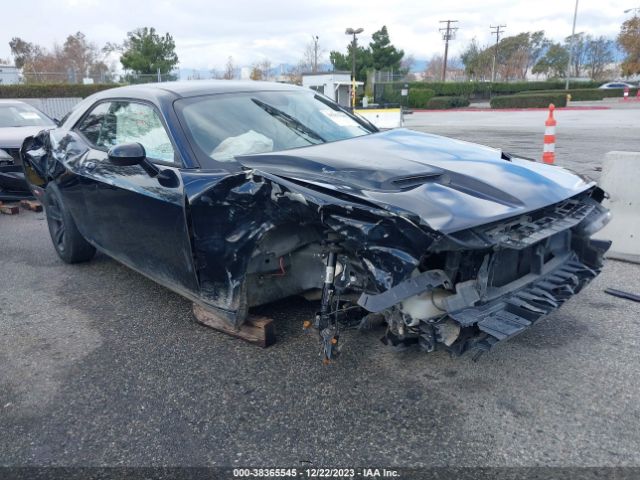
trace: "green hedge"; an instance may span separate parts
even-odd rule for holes
[[[401,84],[396,85],[389,83],[391,84],[385,84],[382,95],[380,99],[379,103],[401,103]]]
[[[430,89],[410,89],[408,93],[408,106],[412,108],[427,108],[428,103],[435,94],[434,90]]]
[[[565,81],[513,82],[433,82],[418,81],[409,83],[409,92],[413,89],[430,89],[434,91],[436,96],[459,96],[488,98],[493,95],[499,94],[508,95],[524,91],[536,91],[563,90],[565,85]],[[385,85],[385,91],[400,91],[404,83],[400,82]],[[602,82],[589,82],[580,82],[580,88],[594,88],[599,86]]]
[[[426,107],[428,109],[446,109],[467,107],[470,103],[468,98],[463,96],[443,96],[439,97],[434,97],[429,100]]]
[[[435,96],[469,96],[475,93],[482,88],[482,84],[471,82],[409,82],[409,92],[416,90],[429,89],[433,91]]]
[[[524,95],[519,95],[501,96],[495,97],[490,100],[490,104],[491,108],[546,108],[552,103],[557,107],[565,107],[567,101],[565,93],[537,93],[536,94]]]
[[[622,98],[623,96],[623,89],[596,89],[571,89],[564,92],[571,94],[572,100],[575,101],[596,101],[605,98],[617,97]],[[549,91],[539,92],[528,91],[517,93],[520,95],[525,95],[535,93],[557,93],[556,91],[550,90]],[[637,95],[637,88],[635,89],[630,89],[629,95],[633,96]]]
[[[90,95],[103,90],[120,86],[117,84],[93,84],[89,85],[79,84],[18,84],[14,85],[0,85],[0,98],[34,98],[57,97],[79,97],[84,98]]]
[[[536,93],[543,91],[551,91],[564,90],[565,86],[565,80],[560,81],[551,81],[529,82],[499,83],[493,84],[492,93],[497,94],[514,94],[523,91],[536,91]],[[596,88],[602,83],[600,82],[587,81],[589,82],[581,82],[580,85],[583,88]]]

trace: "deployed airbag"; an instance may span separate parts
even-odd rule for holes
[[[219,161],[233,161],[235,156],[269,152],[273,151],[273,140],[253,130],[250,130],[241,135],[227,138],[220,143],[210,154],[213,159]]]

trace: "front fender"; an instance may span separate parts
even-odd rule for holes
[[[337,237],[342,249],[368,274],[367,285],[372,291],[383,291],[404,280],[416,267],[429,246],[439,235],[416,226],[411,220],[380,209],[373,205],[316,187],[258,171],[252,170],[218,178],[213,184],[205,179],[184,182],[204,187],[197,192],[189,191],[187,197],[192,227],[193,246],[202,302],[217,309],[235,326],[241,325],[246,315],[247,294],[245,282],[248,266],[263,239],[272,231],[295,224],[301,230],[314,230],[318,243],[323,242],[330,233]],[[305,236],[305,242],[309,242],[309,236]]]

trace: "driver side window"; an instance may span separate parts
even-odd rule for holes
[[[135,102],[121,101],[114,101],[98,104],[79,125],[78,130],[97,148],[106,149],[119,144],[137,142],[143,145],[149,158],[173,163],[175,161],[173,148],[168,135],[158,115],[151,106]]]

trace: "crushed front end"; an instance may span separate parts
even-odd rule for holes
[[[362,294],[357,303],[372,315],[383,317],[388,326],[383,341],[394,346],[417,345],[428,353],[441,348],[457,355],[474,350],[478,356],[500,341],[510,338],[531,326],[543,316],[558,308],[569,298],[578,292],[601,271],[603,256],[611,242],[592,240],[591,236],[609,221],[610,213],[600,204],[605,192],[595,187],[587,191],[561,202],[521,216],[444,235],[430,245],[411,276],[383,292]]]

